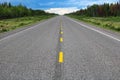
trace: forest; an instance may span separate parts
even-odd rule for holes
[[[27,27],[28,25],[32,25],[42,20],[48,19],[55,16],[55,14],[49,13],[44,12],[46,11],[40,10],[34,10],[30,8],[28,8],[25,6],[24,6],[21,4],[15,6],[14,4],[14,6],[10,3],[4,2],[6,3],[1,3],[0,6],[0,33],[6,32],[19,28],[23,27]]]
[[[93,6],[89,6],[85,9],[82,9],[76,12],[71,13],[69,14],[76,15],[86,16],[93,17],[107,17],[112,16],[117,17],[115,16],[120,16],[120,0],[119,2],[108,4],[110,3],[105,3],[100,5],[96,4],[92,5]]]
[[[15,18],[22,17],[31,16],[35,16],[39,15],[37,16],[42,15],[53,15],[55,14],[46,13],[45,11],[41,10],[35,10],[28,8],[27,7],[22,5],[23,4],[20,4],[16,6],[14,6],[10,3],[4,2],[6,3],[1,3],[0,6],[0,19],[4,19]]]
[[[72,13],[68,14],[65,15],[68,15],[70,17],[77,19],[81,21],[83,21],[96,26],[99,27],[107,29],[114,31],[120,32],[120,0],[118,2],[109,4],[110,3],[98,4],[94,4],[90,6],[89,5],[86,9],[82,9]]]

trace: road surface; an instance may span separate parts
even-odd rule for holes
[[[76,21],[70,18],[63,16],[59,16],[55,17],[40,23],[34,26],[24,30],[7,36],[1,39],[0,40],[0,80],[120,80],[120,36],[106,32],[103,30],[92,27],[81,22]]]

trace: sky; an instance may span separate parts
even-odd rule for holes
[[[74,12],[81,9],[84,9],[88,6],[95,4],[111,3],[114,3],[118,1],[119,0],[0,0],[0,3],[7,2],[9,2],[13,4],[13,5],[17,5],[21,3],[22,4],[28,7],[29,8],[36,9],[40,9],[50,13],[57,13],[55,14],[65,15],[63,14]]]

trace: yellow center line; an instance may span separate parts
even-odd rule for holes
[[[63,52],[61,50],[59,53],[58,61],[59,63],[63,63],[63,59],[64,61],[63,56]],[[62,19],[60,22],[60,33],[62,36],[63,32],[62,29],[63,31],[62,23]],[[60,42],[63,42],[63,37],[60,37]]]
[[[60,22],[60,27],[62,31],[62,19]]]
[[[61,32],[63,29],[61,26],[60,28]]]
[[[60,38],[60,42],[63,42],[63,38],[61,36]]]
[[[62,20],[60,24],[61,24],[62,27]]]
[[[61,50],[59,53],[59,61],[58,59],[59,63],[63,63],[63,59],[64,61],[63,56],[63,52]]]
[[[61,24],[61,30],[63,28]]]
[[[60,34],[63,34],[63,31],[61,31]]]

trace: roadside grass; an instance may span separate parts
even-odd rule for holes
[[[19,28],[24,27],[28,25],[31,25],[42,20],[47,19],[53,17],[53,15],[40,15],[42,16],[37,16],[25,17],[10,19],[6,19],[0,20],[0,33],[1,33],[13,30]]]
[[[105,18],[101,17],[90,17],[82,16],[70,15],[70,17],[80,20],[86,22],[96,25],[99,27],[100,27],[112,30],[119,32],[120,32],[120,17],[103,17]]]

